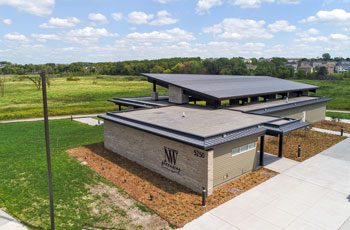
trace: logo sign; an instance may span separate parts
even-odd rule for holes
[[[176,168],[176,164],[178,153],[178,151],[167,147],[164,147],[165,154],[165,158],[162,162],[161,164],[162,166],[163,167],[171,171],[171,172],[178,173],[181,171],[177,166]]]

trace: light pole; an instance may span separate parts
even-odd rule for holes
[[[48,112],[47,103],[46,79],[46,73],[43,69],[40,73],[41,78],[42,82],[43,102],[44,114],[45,134],[46,142],[46,154],[47,158],[48,176],[49,193],[50,203],[50,210],[51,226],[51,230],[55,230],[54,217],[54,206],[53,201],[52,182],[51,161],[50,145],[49,128]]]

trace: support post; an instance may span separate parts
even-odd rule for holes
[[[261,136],[260,139],[260,160],[259,164],[260,166],[264,166],[264,142],[265,136]]]
[[[153,92],[154,92],[158,91],[156,89],[156,80],[153,80]]]
[[[278,157],[281,158],[282,158],[283,154],[283,134],[280,134],[279,139],[279,148]]]
[[[301,146],[299,143],[298,148],[298,153],[297,158],[299,159],[301,156]]]
[[[47,159],[48,175],[49,196],[50,204],[50,212],[51,226],[51,230],[55,230],[54,217],[54,210],[52,182],[51,158],[50,147],[49,127],[48,112],[47,101],[46,80],[46,74],[44,70],[40,73],[42,84],[43,99],[44,115],[45,134],[46,144],[46,155]]]
[[[206,191],[205,187],[202,187],[202,206],[205,207],[206,205]]]
[[[344,136],[344,127],[341,127],[341,136]]]
[[[121,109],[121,105],[119,103],[119,112]]]

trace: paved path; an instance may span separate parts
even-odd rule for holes
[[[312,130],[315,131],[325,133],[336,135],[339,135],[340,137],[341,133],[341,132],[330,130],[318,128],[313,127]],[[343,133],[344,136],[349,137],[350,137],[350,134],[348,133]]]
[[[0,230],[26,230],[28,229],[19,222],[12,217],[6,213],[4,211],[0,210]]]
[[[278,175],[233,199],[214,209],[188,224],[182,229],[187,230],[208,230],[212,229],[219,230],[279,230],[283,229],[290,230],[350,230],[350,139],[346,139],[327,150],[301,163],[295,165],[283,171]]]
[[[346,111],[332,110],[326,110],[326,112],[331,112],[344,113],[350,113],[350,111]]]
[[[336,119],[340,122],[350,124],[350,120],[348,119]],[[326,117],[325,120],[329,121],[333,121],[334,120],[330,117]]]
[[[89,117],[85,117],[87,118],[74,118],[73,120],[78,122],[86,124],[92,126],[98,126],[104,124],[104,121],[103,121]]]
[[[75,119],[82,118],[86,118],[97,117],[99,115],[103,115],[101,114],[92,114],[90,115],[81,115],[67,116],[63,116],[49,117],[49,120],[54,120],[67,119],[71,119],[71,118]],[[31,119],[26,119],[16,120],[0,121],[0,124],[13,123],[33,122],[38,121],[42,121],[45,119],[41,118],[33,118]]]

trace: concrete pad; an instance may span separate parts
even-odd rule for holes
[[[236,228],[228,223],[215,216],[208,212],[209,213],[207,213],[203,215],[199,218],[185,225],[183,229],[182,227],[181,229],[192,230],[211,230],[215,229],[220,230],[238,230],[238,228]]]
[[[285,228],[295,220],[296,216],[290,214],[286,212],[281,210],[270,204],[255,214],[257,216],[264,220],[268,221],[268,222],[273,224],[273,225],[283,229]]]
[[[92,126],[98,126],[103,124],[104,122],[100,120],[92,118],[74,118],[76,119],[72,119],[75,121],[86,124]]]
[[[350,230],[350,217],[341,227],[339,230]]]
[[[241,222],[236,224],[235,226],[239,228],[237,229],[244,230],[260,230],[264,229],[269,230],[280,230],[282,229],[278,227],[269,222],[262,219],[253,215]]]
[[[290,168],[300,163],[301,162],[296,161],[286,158],[280,158],[276,156],[271,154],[265,153],[264,156],[264,168],[266,168],[280,173],[285,171]]]
[[[220,208],[216,208],[210,211],[211,214],[233,225],[243,221],[253,214],[250,212],[238,206],[233,206],[231,202],[228,202],[220,206]]]
[[[350,161],[350,148],[349,150],[350,143],[350,139],[348,138],[341,142],[324,151],[321,153],[319,154],[323,155],[336,158],[342,160]]]
[[[323,229],[316,226],[306,221],[301,219],[297,219],[286,228],[286,230],[323,230]]]
[[[5,212],[1,210],[0,211],[0,230],[27,230],[27,228],[22,224],[14,218],[13,217],[9,215]]]

